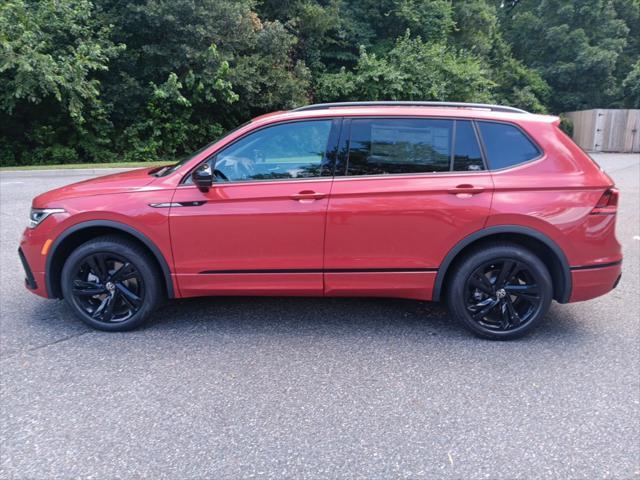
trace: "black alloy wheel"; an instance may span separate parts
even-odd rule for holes
[[[526,324],[534,318],[542,304],[542,300],[540,290],[534,274],[528,266],[516,260],[501,258],[484,264],[476,269],[467,279],[465,287],[466,297],[466,306],[473,320],[485,328],[500,331],[509,331]]]
[[[106,236],[93,239],[80,246],[70,254],[64,265],[61,277],[63,296],[79,318],[94,328],[109,331],[123,331],[132,329],[140,325],[158,305],[162,295],[161,274],[155,261],[140,244],[118,236]]]
[[[447,299],[450,310],[454,317],[475,334],[484,338],[495,339],[511,339],[524,335],[540,323],[548,311],[553,295],[553,284],[547,268],[537,256],[525,248],[515,244],[501,242],[487,245],[468,254],[455,268],[447,288]]]
[[[141,274],[133,264],[120,255],[99,252],[87,256],[78,264],[73,275],[73,284],[71,292],[75,303],[88,315],[97,322],[110,323],[123,322],[134,316],[140,309],[144,301],[144,284]]]

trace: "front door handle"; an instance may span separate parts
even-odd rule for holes
[[[311,201],[324,198],[326,194],[317,192],[310,190],[304,190],[296,194],[291,195],[291,199],[299,201]]]
[[[448,193],[453,194],[473,194],[482,193],[485,189],[482,187],[477,187],[470,184],[462,184],[455,187],[456,188],[447,189]]]

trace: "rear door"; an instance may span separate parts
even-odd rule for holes
[[[449,250],[465,236],[483,227],[488,217],[493,189],[492,179],[484,164],[474,124],[468,120],[429,118],[354,118],[345,121],[347,142],[345,154],[339,163],[328,208],[325,253],[325,294],[330,295],[367,295],[430,299],[438,267]]]
[[[249,133],[208,160],[219,179],[207,192],[202,192],[189,181],[177,189],[172,201],[170,220],[172,245],[178,282],[182,296],[221,294],[258,294],[321,295],[323,291],[322,275],[325,222],[333,171],[333,162],[340,121],[324,119],[281,123]]]

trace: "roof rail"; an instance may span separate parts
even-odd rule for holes
[[[364,101],[360,102],[346,102],[324,103],[308,105],[294,109],[293,111],[304,111],[326,109],[330,108],[351,107],[366,107],[389,106],[403,106],[426,107],[464,108],[469,108],[482,109],[499,112],[522,113],[530,113],[526,111],[514,107],[488,104],[474,103],[454,102],[422,101]]]

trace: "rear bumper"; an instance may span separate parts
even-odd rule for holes
[[[614,263],[602,266],[580,267],[574,267],[571,269],[572,283],[572,293],[569,302],[575,302],[587,300],[595,298],[605,294],[616,288],[620,280],[622,269],[622,260]]]

